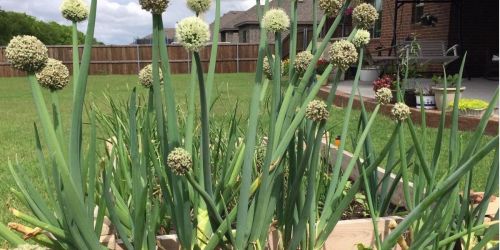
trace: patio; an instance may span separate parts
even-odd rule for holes
[[[497,81],[488,80],[484,78],[471,78],[471,80],[464,78],[461,84],[467,88],[462,95],[463,98],[468,98],[481,99],[489,102],[493,96],[494,92],[499,87],[499,82]],[[362,96],[367,97],[374,98],[373,86],[371,82],[360,82],[359,87]],[[343,92],[350,93],[353,80],[346,80],[339,83],[338,90]],[[432,81],[429,79],[421,78],[416,82],[420,83],[429,85]],[[499,106],[497,102],[495,114],[498,115],[498,110]]]

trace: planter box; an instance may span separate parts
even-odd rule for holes
[[[371,218],[363,219],[343,220],[339,221],[321,249],[328,250],[328,249],[357,250],[357,245],[362,244],[368,247],[375,247],[375,236],[373,228],[373,223]],[[119,250],[124,250],[126,249],[120,240],[116,238],[116,234],[109,220],[105,219],[102,233],[100,239],[102,244],[110,249]],[[156,237],[157,243],[160,249],[181,249],[177,235],[172,234],[170,235],[161,235]],[[379,218],[377,225],[380,236],[382,240],[390,234],[391,230],[388,225],[392,221],[400,222],[403,218],[396,216],[388,216]],[[329,144],[326,136],[323,140],[321,150],[323,157],[327,157],[329,163],[334,164],[339,150],[336,146]],[[266,249],[273,250],[283,249],[279,231],[275,230],[270,231]],[[403,191],[402,181],[399,181],[391,201],[395,205],[402,207],[406,207]],[[490,202],[485,215],[494,216],[499,208],[498,202]],[[341,167],[344,171],[353,157],[350,152],[344,151],[342,161]],[[358,179],[360,175],[358,171],[351,171],[350,179]],[[377,171],[378,178],[382,178],[385,174],[385,170],[379,167]],[[389,178],[391,182],[395,181],[395,174],[390,174]],[[409,183],[411,193],[414,184]],[[400,250],[399,244],[393,249]],[[262,143],[267,143],[266,138]],[[358,159],[362,162],[364,160]]]
[[[391,199],[391,203],[397,206],[406,208],[406,204],[403,191],[403,182],[404,181],[400,180],[396,187],[396,189]],[[329,155],[329,159],[328,157],[329,164],[335,164],[337,158],[338,152],[338,148],[333,145],[329,145],[327,141],[324,139],[322,144],[323,148],[323,153],[325,157],[327,152]],[[342,160],[341,169],[344,170],[346,169],[353,156],[350,152],[344,150]],[[385,174],[385,169],[378,167],[377,170],[377,175],[378,179],[382,179]],[[351,172],[350,179],[355,180],[360,177],[360,173],[356,169]],[[389,185],[392,185],[393,181],[396,179],[396,175],[391,173],[389,177]],[[410,192],[413,188],[413,183],[409,182]],[[381,192],[380,188],[377,192]],[[357,159],[362,162],[362,159]]]
[[[442,87],[432,87],[432,91],[433,90],[435,94],[436,104],[437,108],[440,110],[442,109],[443,99],[443,94],[444,92],[447,96],[447,102],[449,103],[453,103],[455,98],[455,96],[456,88],[446,88],[446,90]],[[461,98],[463,91],[465,91],[466,87],[461,87],[460,90],[459,98]]]
[[[365,246],[375,246],[375,236],[373,232],[373,224],[371,219],[357,219],[353,220],[345,220],[339,221],[332,233],[326,241],[324,245],[321,249],[328,250],[328,249],[357,250],[357,244],[362,244]],[[178,238],[175,234],[170,235],[161,235],[156,237],[157,243],[160,249],[176,250],[181,249]],[[377,225],[382,238],[383,240],[391,231],[388,224],[392,221],[400,222],[403,218],[394,216],[393,216],[379,218]],[[283,249],[280,235],[277,230],[272,230],[269,234],[268,242],[266,249],[273,250]],[[110,249],[117,250],[125,250],[126,248],[122,245],[120,240],[116,240],[115,235],[109,235],[107,236],[101,237],[102,243]],[[399,250],[402,249],[398,246],[393,249]]]

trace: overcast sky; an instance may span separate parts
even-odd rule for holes
[[[129,44],[133,42],[135,38],[142,37],[151,33],[151,15],[147,12],[141,9],[140,5],[138,4],[139,0],[97,0],[97,19],[96,23],[95,36],[98,40],[108,44]],[[59,6],[63,0],[0,0],[0,8],[4,10],[20,12],[24,12],[37,18],[44,21],[55,21],[59,23],[68,25],[71,24],[60,15]],[[171,0],[166,12],[163,15],[164,22],[166,27],[174,27],[176,22],[185,17],[194,15],[186,6],[186,0]],[[221,12],[224,13],[230,10],[246,10],[255,4],[255,0],[221,0]],[[209,23],[213,21],[215,10],[214,2],[210,11],[206,14],[205,19]],[[87,23],[79,23],[79,30],[85,31]],[[89,4],[91,0],[84,0]]]

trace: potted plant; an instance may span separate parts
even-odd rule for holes
[[[393,76],[389,75],[382,75],[384,76],[380,77],[374,81],[373,82],[373,88],[374,92],[376,92],[381,88],[387,88],[391,89],[393,98],[392,97],[391,103],[396,103],[397,101],[397,81],[395,81]],[[415,95],[415,90],[413,89],[405,89],[403,99],[405,103],[406,104],[411,107],[415,107],[416,106]]]
[[[422,86],[417,89],[415,93],[416,104],[416,108],[421,108],[421,96],[422,96],[424,108],[425,109],[431,110],[436,108],[436,103],[434,93],[432,89],[433,88]]]
[[[458,105],[459,115],[466,116],[477,117],[481,117],[488,106],[488,103],[482,100],[478,99],[469,99],[465,98],[459,100]],[[453,107],[454,103],[450,103],[449,106],[451,108]]]
[[[453,74],[455,75],[448,75],[446,79],[447,83],[447,87],[445,90],[444,85],[444,79],[442,76],[438,75],[434,75],[432,79],[432,81],[437,85],[432,87],[433,92],[435,93],[436,105],[439,110],[441,110],[443,106],[443,97],[445,93],[447,96],[447,102],[449,103],[454,103],[455,93],[457,89],[456,87],[455,87],[459,79],[459,75],[457,74]],[[465,91],[466,87],[462,86],[461,85],[459,96],[459,98],[461,98],[462,92]]]

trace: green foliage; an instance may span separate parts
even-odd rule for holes
[[[48,22],[40,21],[33,17],[26,14],[9,11],[0,10],[0,46],[6,46],[12,37],[18,35],[31,35],[35,36],[47,45],[68,45],[72,44],[72,29],[71,25],[62,25],[52,21]],[[82,32],[78,32],[78,40],[80,44],[84,42],[85,36]],[[94,39],[94,44],[99,44],[101,43]]]
[[[71,129],[68,142],[62,126],[57,92],[51,93],[53,114],[49,113],[42,90],[32,72],[28,76],[41,130],[35,125],[35,142],[40,168],[48,194],[48,199],[38,192],[18,161],[9,164],[9,169],[17,187],[12,193],[30,209],[33,216],[14,209],[12,213],[21,220],[51,233],[51,239],[40,233],[34,239],[37,243],[56,249],[102,249],[99,240],[105,215],[109,218],[120,240],[127,249],[156,249],[156,232],[167,232],[174,229],[182,249],[211,249],[228,247],[266,249],[270,227],[280,231],[282,246],[287,249],[321,249],[352,201],[365,204],[373,220],[376,249],[391,249],[409,234],[413,249],[453,249],[456,239],[462,238],[465,248],[490,241],[496,231],[483,221],[490,196],[498,189],[498,134],[482,146],[481,142],[488,120],[498,99],[498,90],[476,129],[472,140],[461,142],[458,131],[458,89],[452,111],[450,136],[444,137],[446,113],[442,113],[435,143],[429,152],[425,150],[426,127],[418,137],[411,119],[394,121],[395,126],[383,131],[391,137],[376,150],[371,135],[383,104],[377,104],[369,115],[366,111],[361,98],[361,112],[352,141],[352,154],[345,153],[354,117],[353,107],[359,84],[360,70],[356,73],[349,99],[339,122],[341,140],[337,148],[329,148],[327,120],[310,120],[306,115],[307,109],[334,68],[332,64],[328,65],[321,76],[316,77],[315,67],[342,19],[342,14],[337,16],[320,43],[315,43],[326,19],[313,26],[313,40],[309,48],[314,55],[303,75],[289,67],[289,85],[282,87],[281,32],[275,32],[274,56],[268,46],[267,34],[261,31],[256,71],[247,119],[239,120],[238,105],[225,115],[222,123],[212,121],[211,89],[215,80],[216,38],[206,80],[198,52],[192,52],[192,70],[187,116],[178,109],[161,14],[153,14],[152,85],[148,90],[147,100],[140,97],[135,87],[126,103],[114,102],[110,97],[111,115],[89,109],[90,131],[87,147],[83,148],[83,111],[87,85],[97,0],[92,0],[87,33],[81,66],[76,59],[73,67],[79,67],[73,90]],[[378,230],[378,217],[386,215],[397,185],[402,185],[406,215],[386,238],[382,239]],[[483,201],[471,211],[469,194],[472,188],[472,173],[482,159],[495,152],[489,168]],[[167,164],[174,148],[183,148],[186,152],[183,159],[194,164],[178,176]],[[326,100],[326,110],[331,110],[343,68],[339,68]],[[407,59],[397,72],[404,72],[403,85],[398,77],[397,94],[400,101],[411,65]],[[107,150],[103,156],[98,149],[97,121],[106,132]],[[4,227],[0,227],[0,235],[15,246],[23,241]],[[264,80],[263,61],[266,56],[276,59],[268,64],[274,79]],[[297,26],[296,2],[292,2],[292,34]],[[360,48],[357,60],[358,70],[363,65],[364,49]],[[199,90],[199,117],[195,104],[196,82]],[[257,8],[259,18],[270,7],[267,0],[263,8]],[[460,88],[465,58],[463,58],[457,84]],[[385,163],[385,175],[381,178],[376,170]],[[218,23],[221,0],[216,0],[216,18]],[[345,188],[353,174],[358,174],[349,189]],[[447,169],[441,178],[436,177],[439,168]],[[296,51],[291,49],[290,56],[292,66]],[[356,32],[356,27],[344,43],[348,43]],[[339,12],[343,14],[350,2],[346,2]],[[165,78],[160,85],[160,67]],[[296,39],[292,39],[290,49],[296,47]],[[404,136],[408,130],[411,137]]]
[[[458,103],[458,109],[463,111],[470,110],[483,110],[487,108],[488,107],[488,103],[482,100],[478,99],[473,99],[461,98]],[[453,107],[454,104],[450,102],[449,107]]]
[[[454,87],[457,83],[460,77],[459,78],[459,74],[455,74],[451,75],[448,75],[446,78],[447,85],[450,87]],[[441,75],[433,75],[432,80],[434,84],[444,84],[445,80],[443,76]]]

